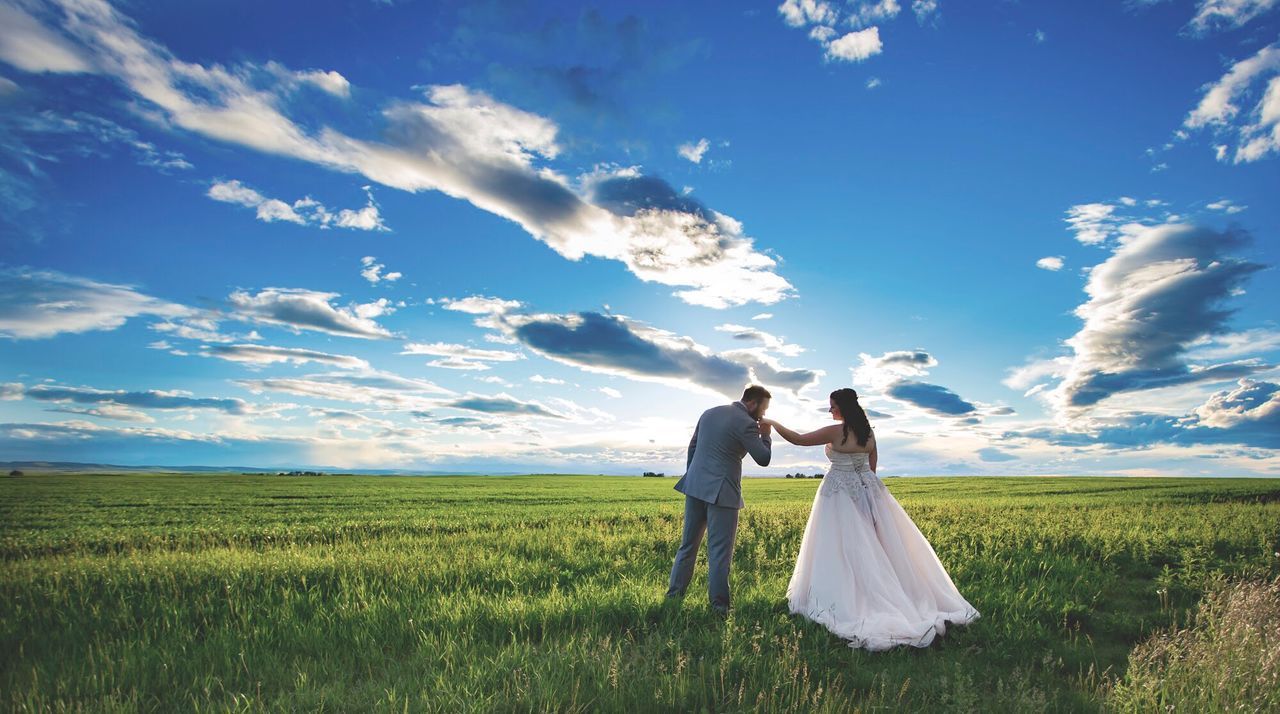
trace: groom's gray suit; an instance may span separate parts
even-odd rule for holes
[[[712,408],[701,415],[689,445],[686,473],[673,487],[686,495],[682,542],[676,555],[669,582],[668,596],[683,595],[691,579],[699,546],[705,532],[708,536],[709,592],[712,607],[726,609],[730,604],[729,573],[736,533],[739,509],[744,506],[741,483],[743,458],[749,452],[757,464],[767,467],[771,458],[771,438],[761,435],[757,421],[740,400],[731,404]]]

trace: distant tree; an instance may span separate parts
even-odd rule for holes
[[[787,473],[785,476],[786,479],[792,479],[794,478],[792,473]]]
[[[23,477],[23,472],[15,469],[10,471],[9,476],[11,477]]]

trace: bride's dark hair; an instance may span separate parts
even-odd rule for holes
[[[830,396],[841,413],[843,424],[842,429],[843,433],[842,444],[846,442],[850,429],[852,429],[859,446],[865,446],[871,432],[871,426],[865,412],[859,403],[856,391],[850,388],[841,388],[832,392]]]

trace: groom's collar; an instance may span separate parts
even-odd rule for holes
[[[741,400],[737,400],[732,403],[745,411],[750,415],[750,411]]]

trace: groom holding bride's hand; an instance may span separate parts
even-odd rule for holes
[[[704,534],[708,536],[709,593],[712,609],[726,614],[730,603],[729,575],[738,519],[738,510],[744,506],[741,482],[743,457],[749,452],[757,464],[767,467],[771,458],[771,427],[760,422],[768,408],[771,395],[763,386],[749,386],[739,401],[707,410],[700,417],[689,445],[686,473],[673,487],[686,495],[682,543],[677,551],[669,582],[668,597],[682,597],[691,579],[698,549]]]

